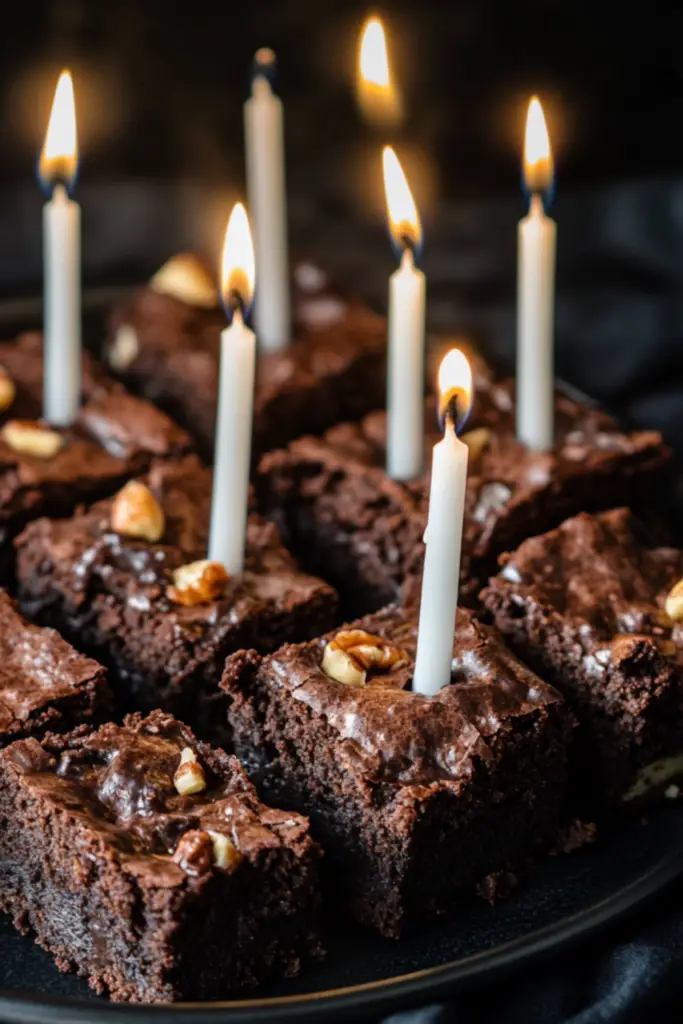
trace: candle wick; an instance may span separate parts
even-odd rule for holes
[[[530,205],[530,215],[539,215],[543,216],[545,212],[544,207],[542,193],[539,191],[534,191],[531,196]]]
[[[65,202],[68,198],[68,194],[66,185],[63,181],[59,180],[54,185],[52,196],[53,201],[60,203]]]

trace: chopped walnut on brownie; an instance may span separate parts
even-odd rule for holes
[[[496,624],[520,656],[567,697],[579,722],[574,761],[574,784],[579,801],[602,800],[633,807],[659,794],[674,795],[675,784],[683,778],[683,590],[683,551],[653,545],[647,529],[625,508],[594,515],[581,514],[563,523],[558,529],[526,541],[516,551],[505,556],[502,568],[483,593],[483,599]]]
[[[63,737],[19,740],[0,753],[0,816],[5,824],[0,833],[0,905],[22,932],[34,931],[37,942],[53,955],[59,967],[83,975],[95,990],[119,1001],[164,1002],[222,998],[237,990],[298,973],[302,966],[321,955],[317,929],[319,851],[308,835],[308,821],[294,813],[271,809],[260,802],[235,757],[199,742],[185,725],[159,710],[146,718],[130,715],[122,725],[109,724],[92,733],[82,729]]]

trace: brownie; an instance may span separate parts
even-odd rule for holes
[[[307,639],[329,629],[338,620],[335,591],[321,581],[298,572],[294,561],[281,544],[275,527],[254,514],[249,517],[245,571],[228,579],[214,591],[209,580],[206,593],[185,603],[173,592],[174,571],[206,558],[211,498],[211,473],[192,455],[182,461],[155,464],[147,477],[151,499],[163,512],[165,523],[158,543],[114,530],[114,512],[118,498],[105,500],[66,520],[41,519],[31,524],[18,540],[18,591],[24,612],[34,621],[55,627],[78,647],[109,667],[123,709],[164,708],[211,732],[213,724],[223,726],[226,718],[220,707],[218,684],[227,654],[246,646],[268,653],[288,641]]]
[[[242,651],[228,659],[221,685],[230,696],[229,717],[239,755],[259,780],[265,799],[310,815],[312,832],[325,848],[330,894],[358,920],[389,937],[397,937],[413,924],[455,910],[461,897],[492,871],[517,867],[533,849],[554,835],[564,791],[569,728],[566,707],[558,694],[517,661],[491,629],[476,622],[468,611],[458,610],[451,683],[430,698],[410,691],[417,632],[417,618],[391,607],[347,626],[340,632],[300,645],[288,645],[268,657]],[[342,664],[326,662],[334,649]],[[368,645],[380,654],[377,659],[367,657]]]
[[[583,510],[595,511],[624,504],[637,506],[645,498],[653,506],[666,485],[670,453],[654,431],[622,432],[611,417],[594,407],[557,394],[557,444],[551,452],[533,452],[517,442],[514,431],[514,395],[510,384],[494,384],[478,393],[474,411],[463,437],[470,447],[461,568],[461,600],[474,606],[481,587],[496,570],[498,556],[531,535],[553,528],[568,516]],[[287,543],[304,567],[325,577],[340,591],[347,614],[365,614],[399,598],[412,604],[419,596],[424,550],[422,540],[428,511],[429,473],[407,484],[388,479],[383,469],[386,414],[374,412],[357,424],[338,425],[321,438],[298,438],[286,448],[268,453],[259,462],[255,485],[260,511],[277,523]],[[440,437],[432,399],[425,407],[426,465],[431,447]]]
[[[0,753],[0,905],[21,932],[31,931],[63,971],[71,970],[86,978],[94,990],[115,1000],[149,1003],[222,998],[230,992],[298,973],[302,965],[321,954],[316,927],[318,904],[318,850],[309,837],[307,820],[293,813],[270,809],[260,802],[235,757],[199,742],[185,725],[159,710],[147,718],[131,715],[122,726],[111,723],[94,732],[82,729],[68,735],[18,740]]]
[[[580,722],[575,750],[575,787],[578,798],[596,797],[613,805],[635,805],[672,787],[670,796],[683,776],[683,632],[664,609],[668,593],[683,576],[683,551],[653,546],[649,531],[625,508],[594,515],[581,514],[563,523],[559,528],[524,542],[516,551],[505,556],[500,574],[491,581],[482,598],[498,627],[521,657],[563,692]]]
[[[9,379],[15,392],[14,400],[0,413],[0,551],[0,583],[12,585],[14,562],[13,540],[29,521],[46,514],[56,517],[70,515],[79,504],[92,502],[114,492],[130,477],[147,471],[153,459],[175,458],[188,452],[192,446],[189,436],[170,420],[168,416],[143,399],[130,395],[121,385],[106,379],[90,359],[84,358],[84,401],[71,428],[50,428],[39,419],[42,402],[42,339],[40,335],[26,333],[15,342],[0,344],[0,384]]]
[[[358,300],[351,299],[334,287],[321,269],[309,262],[294,267],[294,340],[284,351],[273,353],[260,352],[257,367],[254,406],[254,457],[305,433],[320,434],[337,421],[356,419],[385,403],[386,321]],[[129,386],[167,411],[174,419],[192,433],[203,458],[213,461],[220,339],[226,320],[210,272],[196,259],[185,255],[170,262],[153,281],[112,313],[105,348],[107,365]]]
[[[111,697],[103,666],[75,651],[56,631],[31,625],[23,618],[6,592],[0,590],[0,747],[23,737],[39,737],[49,730],[55,732],[67,731],[82,723],[104,720],[110,711]]]

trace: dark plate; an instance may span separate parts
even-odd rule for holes
[[[464,988],[491,982],[495,977],[572,945],[642,904],[671,881],[683,868],[683,805],[658,807],[646,822],[628,821],[592,846],[542,862],[512,897],[492,908],[480,899],[465,903],[457,920],[435,925],[396,944],[345,924],[331,922],[327,929],[327,962],[297,978],[247,1000],[157,1008],[120,1006],[94,997],[83,980],[59,973],[48,954],[14,932],[7,920],[0,922],[0,1020],[10,1022],[141,1020],[153,1016],[171,1014],[174,1024],[215,1021],[325,1021],[352,1016],[358,1019],[429,1001]]]

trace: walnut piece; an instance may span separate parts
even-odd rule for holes
[[[204,874],[212,868],[214,852],[212,839],[206,831],[196,829],[192,829],[183,834],[177,846],[172,858],[186,873],[195,876]]]
[[[200,560],[195,562],[184,565],[173,571],[173,585],[169,586],[167,593],[172,602],[188,606],[192,606],[210,602],[220,597],[229,578],[223,564],[207,560]]]
[[[4,442],[16,452],[44,459],[52,458],[60,451],[64,444],[64,439],[60,433],[39,422],[27,420],[9,420],[2,429],[1,435]]]
[[[385,673],[407,664],[409,660],[406,652],[386,639],[358,629],[342,631],[327,643],[323,654],[322,669],[329,677],[344,684],[360,686],[365,684],[368,672]]]
[[[174,297],[191,306],[212,309],[219,305],[219,296],[216,284],[203,263],[194,253],[180,253],[167,261],[150,280],[150,287],[156,292]]]
[[[206,780],[203,768],[197,759],[195,752],[189,747],[185,747],[181,753],[180,763],[173,777],[174,786],[180,795],[192,795],[203,791],[206,787]]]
[[[139,342],[137,332],[132,325],[123,323],[118,329],[108,351],[108,361],[115,370],[121,372],[128,368],[138,355],[139,351]]]
[[[673,622],[679,622],[683,621],[683,578],[673,586],[668,595],[665,602],[665,612]]]
[[[2,367],[0,367],[0,411],[6,411],[12,404],[16,396],[16,387],[9,373]]]
[[[478,459],[483,453],[490,441],[491,437],[491,429],[484,427],[479,427],[466,432],[461,435],[461,439],[468,447],[470,456],[473,460]]]
[[[213,844],[213,854],[215,866],[224,870],[231,871],[235,869],[243,860],[243,856],[229,838],[222,833],[210,830],[208,832]]]
[[[151,542],[159,541],[165,530],[165,517],[160,504],[146,485],[139,481],[131,480],[117,494],[112,504],[111,524],[114,531],[127,536],[144,539]]]

